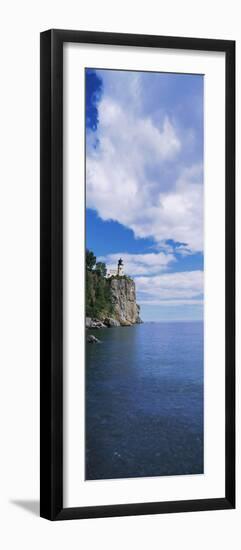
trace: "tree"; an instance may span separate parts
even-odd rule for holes
[[[93,269],[96,264],[96,257],[93,252],[87,249],[86,252],[86,267],[88,271],[92,271]]]
[[[105,277],[107,272],[106,265],[104,262],[97,262],[96,265],[95,269],[98,275],[104,277]]]
[[[112,314],[113,308],[110,291],[110,281],[106,277],[107,270],[104,262],[96,262],[96,257],[92,251],[86,249],[86,313],[87,317],[100,318],[108,316]]]

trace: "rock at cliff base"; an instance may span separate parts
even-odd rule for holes
[[[97,319],[93,319],[89,317],[86,317],[86,328],[89,329],[96,329],[105,328],[105,325],[101,320]]]
[[[119,327],[120,325],[119,321],[115,319],[108,317],[106,317],[104,321],[104,324],[108,327]]]
[[[127,327],[132,326],[133,322],[132,324],[130,321],[124,319],[120,321],[121,326],[125,326]]]

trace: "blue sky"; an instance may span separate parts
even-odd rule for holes
[[[137,299],[141,306],[141,317],[146,321],[185,320],[200,320],[203,316],[203,89],[203,77],[199,75],[188,75],[127,71],[86,69],[86,233],[87,247],[94,251],[99,260],[105,261],[110,268],[115,267],[119,257],[124,258],[125,272],[134,278],[137,291]]]

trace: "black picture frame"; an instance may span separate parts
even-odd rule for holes
[[[41,348],[40,398],[41,410],[40,443],[40,516],[51,520],[60,520],[146,514],[172,513],[194,511],[230,509],[235,507],[235,45],[235,41],[143,35],[103,33],[65,30],[49,30],[41,34],[41,94],[41,247],[41,320],[40,324]],[[225,197],[226,201],[225,240],[226,255],[225,264],[226,335],[225,378],[225,428],[226,432],[225,449],[225,497],[221,498],[111,505],[68,508],[63,508],[63,298],[63,92],[63,46],[64,42],[190,50],[197,50],[211,52],[224,52],[226,57],[225,142],[226,166],[225,170],[226,184]]]

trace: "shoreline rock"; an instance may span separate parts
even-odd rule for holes
[[[142,324],[143,322],[140,318],[140,317],[137,318],[135,322],[131,322],[130,320],[121,318],[120,321],[111,317],[107,317],[103,320],[100,320],[95,318],[93,319],[89,317],[86,317],[86,329],[90,330],[91,329],[100,329],[105,328],[126,327],[130,327],[135,325],[136,324]]]
[[[89,335],[87,338],[87,342],[90,343],[95,344],[99,344],[102,342],[93,335]]]
[[[104,325],[108,327],[108,328],[112,327],[116,327],[120,326],[120,325],[119,321],[115,319],[110,317],[106,317],[104,321]]]
[[[125,319],[121,320],[120,324],[122,327],[126,327],[133,326],[133,325],[134,324],[129,321]]]
[[[91,329],[97,329],[104,328],[107,326],[100,320],[95,318],[93,319],[89,317],[86,317],[86,328]]]

